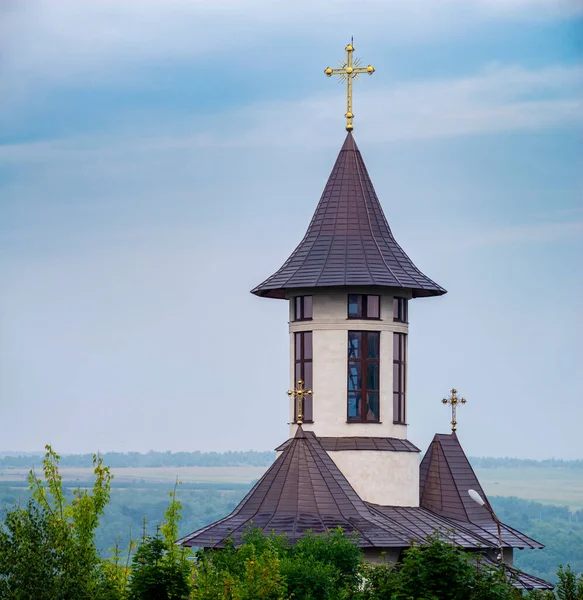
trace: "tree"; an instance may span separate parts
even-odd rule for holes
[[[583,600],[583,573],[578,578],[569,565],[565,568],[560,564],[557,573],[558,577],[557,594],[559,600]]]
[[[364,594],[365,600],[495,600],[507,600],[517,597],[514,588],[507,582],[501,569],[486,567],[479,562],[479,558],[473,557],[458,546],[439,536],[429,537],[423,546],[414,545],[404,552],[403,560],[398,563],[363,567],[365,579]]]
[[[43,464],[44,480],[38,478],[32,469],[29,475],[29,485],[33,495],[25,507],[18,505],[7,511],[6,517],[0,529],[0,598],[47,600],[61,599],[92,600],[101,598],[107,587],[103,577],[102,563],[94,546],[94,533],[109,498],[112,475],[99,456],[93,456],[94,480],[92,491],[76,489],[70,502],[66,499],[59,470],[59,457],[48,444]]]
[[[178,524],[181,517],[181,511],[182,507],[176,496],[178,481],[170,495],[170,503],[164,514],[164,521],[155,536],[147,536],[144,529],[143,539],[134,556],[132,564],[129,591],[129,600],[185,600],[191,597],[192,586],[193,565],[189,559],[191,551],[185,548],[180,548],[174,543],[178,536]]]
[[[283,600],[289,598],[286,585],[280,570],[280,554],[287,552],[287,542],[283,536],[264,536],[259,529],[249,529],[242,537],[243,544],[236,548],[232,539],[228,540],[224,549],[216,550],[201,550],[197,552],[193,596],[194,600]]]

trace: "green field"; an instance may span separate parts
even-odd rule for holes
[[[496,468],[480,468],[474,469],[487,495],[492,496],[514,496],[547,504],[567,506],[574,510],[583,509],[583,470],[564,468],[516,467],[500,467]]]
[[[111,468],[115,483],[127,482],[164,483],[171,485],[178,479],[184,483],[227,483],[248,484],[260,478],[266,470],[266,467],[247,466],[243,467],[197,467],[149,467]],[[65,482],[90,482],[93,477],[93,468],[61,467],[59,471]],[[6,482],[25,481],[29,471],[25,469],[12,468],[10,469],[0,470],[0,484]]]

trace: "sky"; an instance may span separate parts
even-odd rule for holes
[[[49,442],[61,453],[107,451],[272,449],[287,438],[288,315],[285,301],[256,298],[248,291],[276,271],[302,238],[344,139],[345,89],[322,72],[343,58],[345,46],[353,35],[356,55],[377,68],[373,77],[360,78],[354,89],[355,136],[395,237],[422,271],[449,291],[445,296],[410,302],[408,417],[410,439],[424,450],[436,432],[448,432],[451,415],[439,400],[454,386],[469,400],[458,412],[458,435],[468,455],[583,459],[583,164],[583,4],[569,0],[361,0],[357,2],[253,0],[1,0],[0,11],[0,450],[37,451]]]

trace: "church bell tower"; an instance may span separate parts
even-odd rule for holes
[[[353,45],[346,46],[347,57],[341,69],[325,69],[326,76],[338,75],[347,82],[347,135],[304,237],[282,267],[251,292],[259,296],[287,300],[289,304],[290,360],[290,437],[294,437],[299,426],[317,436],[332,459],[362,499],[375,504],[401,506],[419,506],[419,451],[407,438],[407,392],[408,302],[414,298],[443,295],[445,290],[421,272],[395,240],[376,194],[362,157],[353,136],[352,81],[361,73],[373,74],[373,66],[359,67],[359,60],[353,60]]]
[[[289,306],[289,410],[290,438],[277,448],[278,457],[230,514],[178,540],[182,546],[218,549],[241,543],[250,526],[269,534],[283,535],[292,544],[307,534],[324,533],[336,528],[353,535],[368,562],[398,561],[403,551],[415,544],[424,545],[429,536],[439,532],[460,547],[472,551],[475,561],[486,568],[504,561],[507,579],[518,589],[552,589],[552,584],[511,568],[514,548],[543,548],[541,543],[498,521],[456,435],[456,408],[467,401],[454,390],[442,402],[452,407],[452,433],[436,434],[420,464],[419,450],[407,437],[408,410],[407,383],[409,324],[408,305],[415,298],[441,295],[447,292],[419,270],[395,240],[353,136],[352,83],[361,74],[374,74],[373,66],[361,67],[352,43],[346,47],[346,58],[339,69],[326,68],[326,76],[338,75],[346,84],[346,138],[303,239],[279,270],[251,291],[258,296],[286,300]]]

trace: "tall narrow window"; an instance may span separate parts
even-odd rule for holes
[[[380,319],[380,296],[376,295],[348,295],[348,319]]]
[[[408,301],[406,298],[394,297],[393,302],[393,320],[399,322],[408,322]]]
[[[397,424],[406,424],[406,346],[407,338],[406,334],[400,333],[393,333],[393,422]]]
[[[296,296],[294,299],[294,321],[308,320],[312,320],[312,298],[311,294],[306,296]]]
[[[379,356],[380,332],[356,331],[348,331],[348,387],[347,410],[347,420],[354,422],[376,422],[380,421],[379,400]]]
[[[305,389],[312,390],[313,378],[312,360],[313,356],[312,347],[312,331],[294,333],[295,358],[294,386],[299,379],[304,380]],[[313,416],[312,397],[306,395],[303,402],[303,422],[313,422]],[[294,408],[294,423],[297,419],[298,407],[296,399],[296,404]]]

